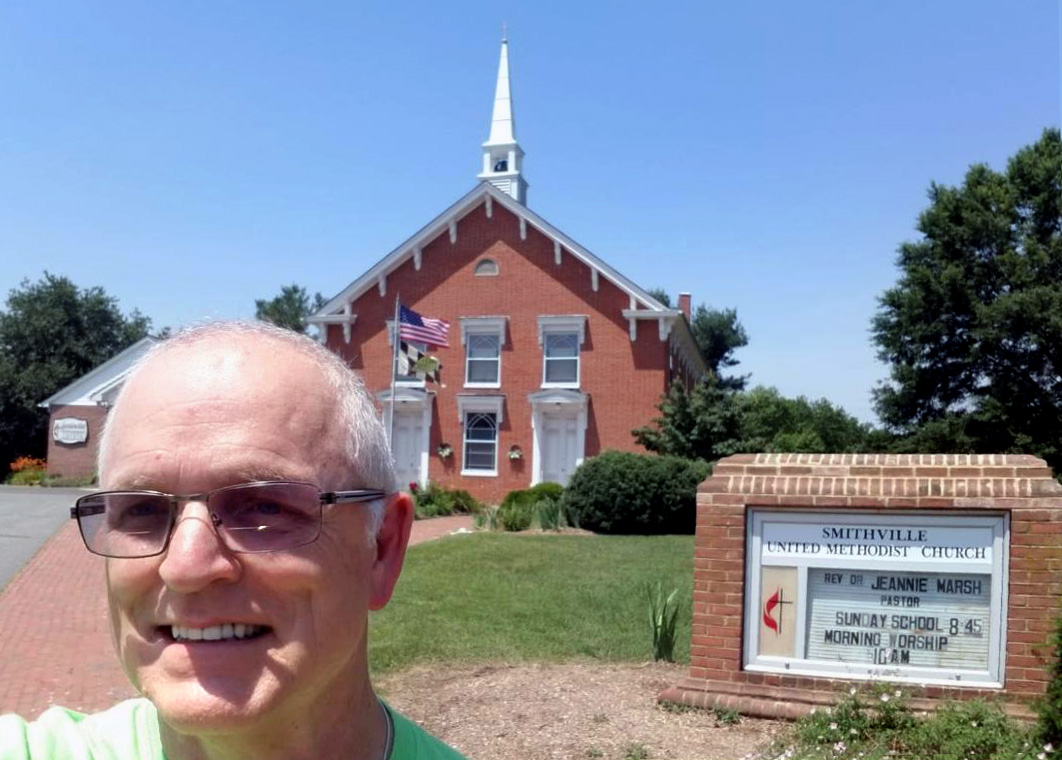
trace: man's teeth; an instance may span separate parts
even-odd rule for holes
[[[198,641],[203,640],[209,641],[250,638],[259,635],[266,629],[262,626],[241,623],[216,625],[204,628],[195,628],[175,625],[171,626],[172,637],[176,640]]]

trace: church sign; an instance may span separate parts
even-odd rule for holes
[[[1005,515],[829,513],[749,510],[746,589],[758,591],[747,595],[746,619],[757,623],[746,627],[746,670],[755,671],[909,680],[924,683],[978,682],[1002,685],[1001,656],[1005,636],[1004,601],[1006,574],[1007,519]]]
[[[88,434],[88,423],[86,420],[77,418],[62,418],[53,420],[52,429],[53,440],[60,443],[71,445],[83,443],[87,440]]]
[[[740,454],[722,459],[698,489],[689,675],[659,695],[660,699],[709,708],[718,707],[766,717],[796,718],[832,703],[859,681],[904,682],[925,708],[938,699],[1000,698],[1012,715],[1033,719],[1032,703],[1045,694],[1055,664],[1054,617],[1062,590],[1062,485],[1042,460],[1028,455],[970,454],[762,454]]]

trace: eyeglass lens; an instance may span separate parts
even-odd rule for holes
[[[239,552],[265,552],[297,547],[314,541],[319,534],[321,522],[320,493],[313,485],[298,483],[268,483],[236,486],[212,492],[207,496],[207,505],[221,539],[229,549]],[[107,492],[83,497],[76,502],[76,512],[81,532],[88,548],[95,553],[113,557],[143,557],[161,553],[164,549],[177,515],[178,500],[167,495],[148,492]]]

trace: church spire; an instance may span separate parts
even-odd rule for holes
[[[509,71],[508,52],[508,41],[503,31],[491,126],[489,137],[483,145],[483,166],[478,178],[487,181],[522,204],[526,202],[527,184],[522,175],[523,152],[516,140]]]

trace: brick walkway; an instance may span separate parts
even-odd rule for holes
[[[53,703],[84,711],[96,711],[135,694],[117,664],[107,623],[103,560],[85,551],[72,520],[50,539],[0,595],[0,713],[16,712],[30,719]],[[410,545],[437,538],[460,528],[471,528],[471,519],[465,515],[414,522]]]

